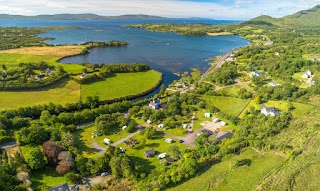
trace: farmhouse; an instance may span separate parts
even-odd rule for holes
[[[149,108],[156,110],[160,108],[161,107],[161,103],[160,99],[156,99],[158,100],[154,100],[149,103]]]
[[[152,149],[145,151],[145,156],[146,158],[150,158],[155,156],[155,151],[152,147]]]
[[[266,116],[276,116],[280,114],[280,112],[273,107],[265,107],[264,104],[261,110],[262,111],[260,112]]]
[[[308,70],[304,73],[303,73],[301,77],[304,78],[311,78],[312,76],[312,72],[309,70]]]

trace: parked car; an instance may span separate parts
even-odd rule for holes
[[[108,172],[104,172],[100,175],[103,177],[108,175]]]
[[[183,143],[185,141],[183,140],[179,140],[180,143]]]

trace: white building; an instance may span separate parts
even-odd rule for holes
[[[122,130],[126,130],[127,126],[123,126],[122,129]]]
[[[308,70],[304,73],[303,73],[301,77],[304,78],[311,78],[312,76],[312,72],[309,70]]]
[[[149,108],[156,110],[160,108],[161,107],[161,103],[160,99],[156,99],[158,100],[154,100],[149,103]]]
[[[162,159],[166,157],[166,153],[161,153],[163,154],[158,155],[158,159]]]
[[[226,122],[222,121],[221,120],[221,125],[224,126],[228,125],[227,124]]]
[[[163,125],[162,123],[158,125],[158,128],[163,128],[164,127],[164,123]]]
[[[280,112],[276,109],[273,107],[267,107],[263,106],[261,110],[261,113],[265,115],[266,116],[276,116],[280,114]]]

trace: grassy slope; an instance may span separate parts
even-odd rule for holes
[[[108,78],[102,81],[97,82],[90,84],[81,85],[81,96],[84,100],[86,97],[95,95],[99,96],[101,100],[106,100],[126,96],[130,95],[134,95],[148,90],[152,88],[157,84],[160,79],[161,74],[155,71],[151,70],[151,71],[135,73],[119,73],[114,77]]]
[[[54,66],[60,65],[63,66],[66,71],[71,74],[77,74],[82,72],[83,66],[75,64],[61,64],[56,61],[62,57],[55,56],[41,55],[21,54],[13,54],[1,53],[0,56],[0,64],[5,64],[9,69],[14,67],[18,67],[19,63],[25,62],[24,63],[34,62],[38,63],[42,61]]]
[[[65,80],[51,87],[41,89],[36,91],[9,92],[0,92],[0,110],[9,109],[13,109],[19,107],[23,107],[36,105],[41,104],[46,104],[50,102],[63,105],[69,103],[78,102],[80,99],[80,85],[75,82],[76,81],[70,80]]]
[[[217,190],[240,191],[255,190],[257,184],[271,171],[275,168],[282,164],[286,159],[286,158],[274,155],[271,153],[258,153],[250,149],[247,149],[240,155],[212,166],[208,170],[184,183],[168,190],[171,191],[178,191],[182,190],[186,191],[201,190]],[[242,160],[245,159],[251,159],[251,165],[237,168],[233,166],[237,160]]]
[[[213,96],[203,96],[203,99],[206,100],[207,104],[213,105],[214,106],[221,110],[224,113],[233,116],[238,116],[243,109],[248,104],[250,100],[248,100],[237,98],[231,97]]]

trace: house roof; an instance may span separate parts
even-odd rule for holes
[[[155,155],[155,150],[153,149],[151,149],[144,152],[146,153],[144,154],[149,155]]]
[[[167,157],[166,156],[165,160],[170,163],[175,161],[173,158]]]
[[[49,188],[49,191],[70,191],[69,187],[67,183],[53,187]]]
[[[231,138],[233,135],[233,133],[227,132],[219,131],[216,136],[216,139],[220,141],[224,140],[225,139]]]

